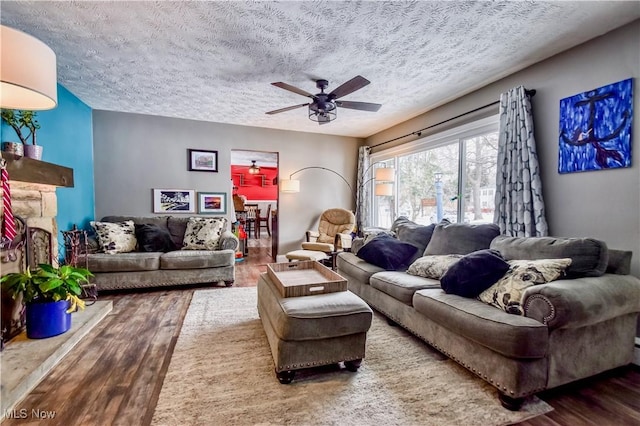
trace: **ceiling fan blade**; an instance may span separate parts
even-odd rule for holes
[[[330,98],[334,99],[338,99],[364,87],[370,83],[370,81],[363,77],[358,75],[335,89],[329,94]]]
[[[358,110],[376,112],[381,108],[381,104],[363,102],[345,101],[336,101],[336,105],[339,107]]]
[[[304,103],[306,104],[303,104],[287,107],[276,110],[270,111],[265,113],[271,115],[287,111],[299,108],[310,105],[309,103]]]
[[[280,88],[308,97],[313,98],[313,95],[303,90],[283,82],[275,82],[270,84]]]

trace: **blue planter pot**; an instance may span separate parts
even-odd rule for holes
[[[27,337],[31,339],[38,339],[52,337],[63,333],[69,330],[71,326],[71,314],[66,312],[69,307],[69,303],[66,299],[57,302],[29,303],[26,306],[26,325]]]

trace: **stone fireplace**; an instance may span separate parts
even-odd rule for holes
[[[57,208],[56,188],[60,186],[73,186],[73,173],[72,169],[26,158],[21,158],[3,152],[2,156],[6,159],[11,191],[12,208],[19,234],[11,245],[0,250],[0,275],[24,271],[27,267],[34,268],[41,263],[56,263],[58,259],[58,230],[56,218]],[[21,301],[15,301],[3,291],[1,296],[2,308],[2,320],[1,328],[2,344],[19,334],[24,327],[24,318]],[[0,213],[2,209],[2,202],[0,202]]]

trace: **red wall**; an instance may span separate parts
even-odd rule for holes
[[[275,167],[260,167],[260,173],[255,175],[249,174],[248,170],[250,166],[240,166],[232,165],[231,170],[233,183],[237,190],[237,195],[243,195],[249,200],[261,201],[262,200],[276,200],[278,188],[277,179],[278,169]]]

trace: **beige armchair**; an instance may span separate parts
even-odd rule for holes
[[[351,234],[354,230],[356,220],[354,213],[348,210],[339,208],[333,208],[323,212],[319,222],[318,231],[306,231],[306,242],[302,242],[302,249],[307,250],[320,251],[328,253],[346,249],[350,249],[352,238]]]

